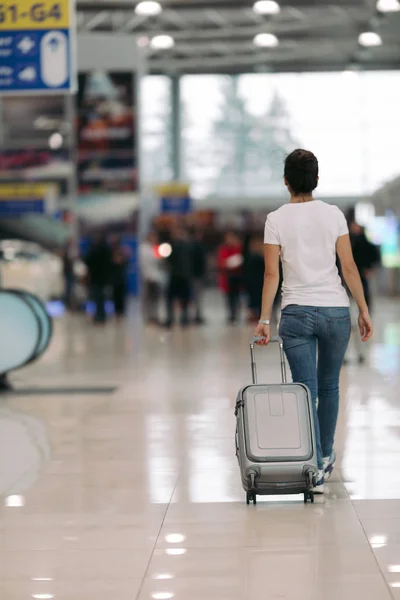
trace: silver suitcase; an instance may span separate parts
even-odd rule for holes
[[[255,357],[255,345],[259,338],[254,338],[250,345],[252,376],[253,384],[242,388],[238,395],[236,406],[237,427],[236,434],[236,452],[240,468],[243,487],[247,495],[247,504],[256,503],[257,495],[292,494],[304,494],[304,502],[314,502],[313,488],[316,482],[318,471],[311,395],[307,387],[301,384],[288,384],[282,338],[276,337],[270,341],[279,344],[282,380],[282,384],[258,384]]]

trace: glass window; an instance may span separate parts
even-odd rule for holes
[[[141,89],[141,132],[142,136],[141,175],[144,184],[153,184],[168,181],[173,178],[173,147],[172,128],[173,124],[172,113],[171,82],[167,76],[148,76],[143,79]]]
[[[279,197],[285,194],[282,183],[283,161],[286,154],[298,146],[313,150],[320,160],[321,180],[318,192],[321,197],[356,196],[373,192],[383,183],[399,173],[395,149],[396,139],[393,133],[400,127],[400,74],[395,72],[359,73],[247,74],[237,76],[184,76],[181,83],[182,123],[182,171],[192,186],[193,195],[199,198],[215,195],[219,197]]]

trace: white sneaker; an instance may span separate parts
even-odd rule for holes
[[[336,454],[334,450],[333,450],[330,456],[326,457],[323,458],[324,477],[326,481],[330,478],[334,469],[336,460]]]
[[[323,494],[324,492],[325,473],[323,469],[322,469],[318,471],[318,479],[316,484],[313,489],[314,494]]]

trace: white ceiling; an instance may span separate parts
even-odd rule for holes
[[[163,6],[163,12],[157,17],[137,17],[134,10],[136,3],[130,0],[77,0],[78,30],[88,32],[112,31],[116,34],[123,32],[138,36],[141,43],[146,44],[154,35],[166,33],[174,37],[175,45],[171,50],[154,51],[148,48],[150,71],[154,73],[233,73],[255,71],[289,72],[294,71],[341,70],[349,66],[357,65],[366,69],[395,69],[400,67],[400,13],[381,14],[376,11],[376,0],[280,0],[281,12],[272,18],[256,15],[252,9],[252,1],[240,0],[160,0]],[[371,49],[360,48],[357,35],[366,30],[378,31],[383,39],[383,46]],[[278,36],[280,42],[278,48],[266,49],[257,48],[253,43],[254,35],[263,32],[270,32]]]

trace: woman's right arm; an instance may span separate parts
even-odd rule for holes
[[[366,341],[373,335],[373,327],[365,297],[359,272],[354,260],[349,235],[347,234],[339,237],[336,245],[336,249],[341,265],[342,273],[345,281],[353,297],[357,304],[359,311],[359,326],[362,339]]]

